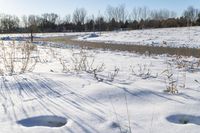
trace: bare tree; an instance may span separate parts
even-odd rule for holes
[[[64,21],[65,23],[69,24],[71,21],[71,15],[69,14],[65,16]]]
[[[130,14],[130,18],[133,20],[140,21],[141,19],[146,20],[149,18],[150,14],[150,10],[146,7],[140,7],[136,8],[137,7],[133,8],[132,12]]]
[[[86,10],[83,8],[78,8],[74,11],[73,16],[73,22],[76,24],[81,23],[79,24],[84,24],[85,23],[85,19],[87,14]]]
[[[198,20],[198,15],[200,12],[199,10],[194,8],[193,6],[189,6],[187,9],[187,10],[184,11],[183,16],[187,19],[188,23],[189,26],[190,22],[192,26],[192,22],[196,22],[197,18]]]
[[[170,14],[170,18],[176,18],[177,17],[177,13],[173,11],[171,11]]]
[[[141,17],[143,20],[147,20],[149,18],[149,14],[150,10],[146,7],[143,7],[141,11]]]
[[[44,13],[46,14],[42,14],[42,19],[43,23],[49,24],[48,23],[54,24],[58,21],[56,20],[60,17],[56,14],[54,13]]]
[[[120,5],[117,7],[108,6],[106,10],[106,13],[108,21],[111,21],[113,19],[117,22],[121,22],[119,21],[124,22],[125,22],[125,21],[127,18],[128,14],[124,5]]]
[[[21,19],[22,19],[22,24],[24,28],[28,28],[28,17],[25,15],[23,15]]]
[[[93,31],[94,33],[95,29],[95,20],[94,22],[95,18],[94,15],[90,15],[92,16],[88,16],[86,19],[86,26],[85,27],[86,31],[89,30],[89,31]]]
[[[128,14],[127,16],[127,12],[125,8],[125,5],[120,5],[120,6],[116,8],[116,15],[118,18],[118,22],[121,22],[119,21],[124,22],[125,22],[125,19],[126,21]]]
[[[9,15],[3,14],[1,16],[0,23],[0,27],[3,32],[15,32],[18,27],[19,27],[19,23],[20,21],[18,17],[16,16]]]
[[[33,32],[36,32],[38,26],[40,22],[40,18],[38,16],[34,15],[29,15],[28,18],[28,24],[29,30],[31,34],[31,42],[33,42]]]
[[[100,35],[101,35],[101,31],[105,31],[107,27],[106,24],[105,19],[103,15],[102,16],[99,10],[98,16],[96,18],[95,22],[97,27],[95,27],[99,30],[97,31],[100,31]]]
[[[55,23],[55,24],[60,25],[61,25],[65,22],[64,21],[59,15]]]
[[[113,7],[112,6],[108,6],[106,10],[106,13],[105,13],[108,21],[111,21],[114,17],[113,13],[114,11]]]
[[[151,19],[156,20],[165,20],[169,18],[173,18],[176,17],[176,13],[172,11],[170,11],[166,9],[161,9],[159,10],[155,10],[151,11]]]
[[[130,18],[133,20],[139,20],[139,17],[138,8],[133,8],[132,13],[131,11]]]

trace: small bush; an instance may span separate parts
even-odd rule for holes
[[[158,76],[158,74],[153,74],[150,68],[150,65],[143,64],[139,64],[136,66],[130,66],[130,70],[132,75],[139,77],[141,77],[143,79],[153,78],[157,78]]]
[[[183,89],[185,88],[186,78],[186,73],[179,74],[178,72],[174,72],[176,71],[173,65],[169,62],[167,62],[167,69],[162,72],[163,75],[164,73],[164,77],[166,88],[167,89],[163,91],[168,92],[174,94],[175,94],[179,93],[179,89]]]
[[[2,63],[1,64],[0,72],[3,76],[4,75],[6,74],[11,75],[19,73],[23,73],[26,71],[31,71],[34,69],[37,62],[37,57],[34,53],[34,51],[37,51],[37,47],[34,45],[30,43],[17,43],[13,41],[8,44],[5,45],[3,42],[0,44],[0,55],[1,53],[0,59]]]

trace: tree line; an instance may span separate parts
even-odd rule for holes
[[[184,11],[181,16],[177,17],[177,15],[175,12],[165,9],[155,10],[151,10],[146,7],[142,7],[134,8],[129,12],[127,11],[124,5],[120,5],[116,7],[110,6],[106,8],[104,15],[99,14],[95,16],[93,15],[88,15],[86,10],[83,8],[78,8],[74,10],[73,14],[69,14],[62,18],[57,14],[53,13],[45,13],[41,15],[32,15],[24,16],[20,18],[17,16],[5,14],[0,14],[0,33],[14,33],[19,32],[17,33],[38,32],[71,32],[94,31],[103,31],[124,30],[122,29],[129,30],[139,29],[156,28],[178,27],[195,26],[200,26],[200,10],[190,6],[186,9]]]

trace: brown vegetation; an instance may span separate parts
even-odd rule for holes
[[[200,49],[192,48],[175,48],[167,47],[149,46],[135,45],[131,45],[117,44],[111,43],[95,42],[80,41],[72,40],[73,37],[53,37],[51,38],[42,38],[35,40],[38,41],[42,41],[59,43],[63,43],[67,45],[78,46],[82,48],[93,49],[115,50],[132,52],[136,52],[142,54],[146,53],[146,54],[150,55],[155,54],[163,54],[188,56],[200,57]]]

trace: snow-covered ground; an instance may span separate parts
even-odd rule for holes
[[[34,37],[55,37],[72,36],[76,36],[78,37],[74,40],[84,41],[97,42],[102,42],[115,44],[134,45],[145,45],[152,46],[173,47],[177,47],[196,48],[200,48],[200,26],[194,27],[173,28],[150,29],[138,30],[127,31],[123,31],[99,32],[94,33],[92,32],[78,32],[58,33],[36,33],[35,32]],[[30,34],[0,34],[0,38],[4,40],[8,40],[13,39],[20,40],[20,38],[23,38],[30,37]]]
[[[198,59],[192,57],[188,58],[184,57],[170,57],[166,55],[148,56],[125,52],[119,52],[95,50],[84,50],[91,64],[95,66],[100,66],[103,62],[105,70],[96,74],[101,80],[97,80],[94,76],[94,74],[83,71],[76,72],[73,69],[74,64],[73,55],[80,54],[80,49],[51,48],[44,46],[38,46],[40,57],[40,62],[38,62],[34,71],[23,74],[10,76],[0,76],[0,128],[2,133],[95,133],[149,133],[199,133],[200,127],[200,84],[198,83],[200,71],[199,70]],[[170,84],[167,80],[167,76],[169,78],[173,77],[179,94],[172,94],[165,92],[166,86]],[[62,60],[66,65],[69,70],[64,72],[61,64]],[[166,70],[173,71],[173,75],[166,75]],[[113,81],[109,79],[113,76],[117,70]],[[135,32],[130,31],[130,35]],[[172,66],[168,66],[171,61]],[[135,31],[137,32],[143,32],[145,31]]]
[[[63,36],[79,36],[87,34],[86,32],[65,32],[67,33],[63,32],[65,33],[35,33],[33,34],[35,38],[36,37],[56,37],[60,36],[58,37]],[[0,34],[0,38],[2,39],[11,38],[17,39],[15,38],[23,38],[30,37],[30,33],[26,33],[22,34]]]
[[[200,60],[193,57],[183,57],[163,55],[154,55],[150,56],[118,51],[88,50],[83,50],[59,44],[60,48],[47,47],[46,44],[53,46],[57,44],[47,43],[43,46],[41,42],[36,44],[38,49],[34,54],[38,56],[38,61],[33,72],[27,72],[23,74],[18,73],[10,76],[5,72],[0,78],[0,128],[2,133],[95,133],[161,133],[199,133],[200,127],[200,80],[199,76],[200,72]],[[192,27],[190,28],[174,28],[112,32],[103,32],[99,38],[96,34],[86,33],[55,33],[35,34],[36,37],[77,36],[79,41],[90,41],[132,45],[145,45],[171,47],[181,47],[200,48],[200,27]],[[0,74],[7,69],[1,69],[6,63],[9,64],[10,53],[5,57],[5,47],[9,47],[13,42],[9,41],[4,41],[5,46],[1,47],[0,52]],[[28,34],[2,34],[0,37],[9,37],[13,38],[24,37],[28,37]],[[87,66],[87,70],[76,70],[81,67],[77,63],[81,58],[84,63],[82,67]],[[166,91],[167,87],[172,89],[177,94],[172,94]],[[103,66],[102,71],[95,73],[100,66]],[[20,59],[13,60],[19,64]],[[19,46],[21,42],[14,42]],[[16,50],[14,55],[18,55]],[[8,57],[8,60],[2,59]]]
[[[120,31],[106,32],[102,32],[100,36],[98,32],[99,37],[96,37],[88,35],[79,37],[78,40],[84,41],[101,42],[118,44],[135,45],[145,45],[154,46],[173,47],[183,47],[196,48],[200,48],[200,27],[186,27],[182,28],[172,28],[152,29],[137,30],[129,31]]]

